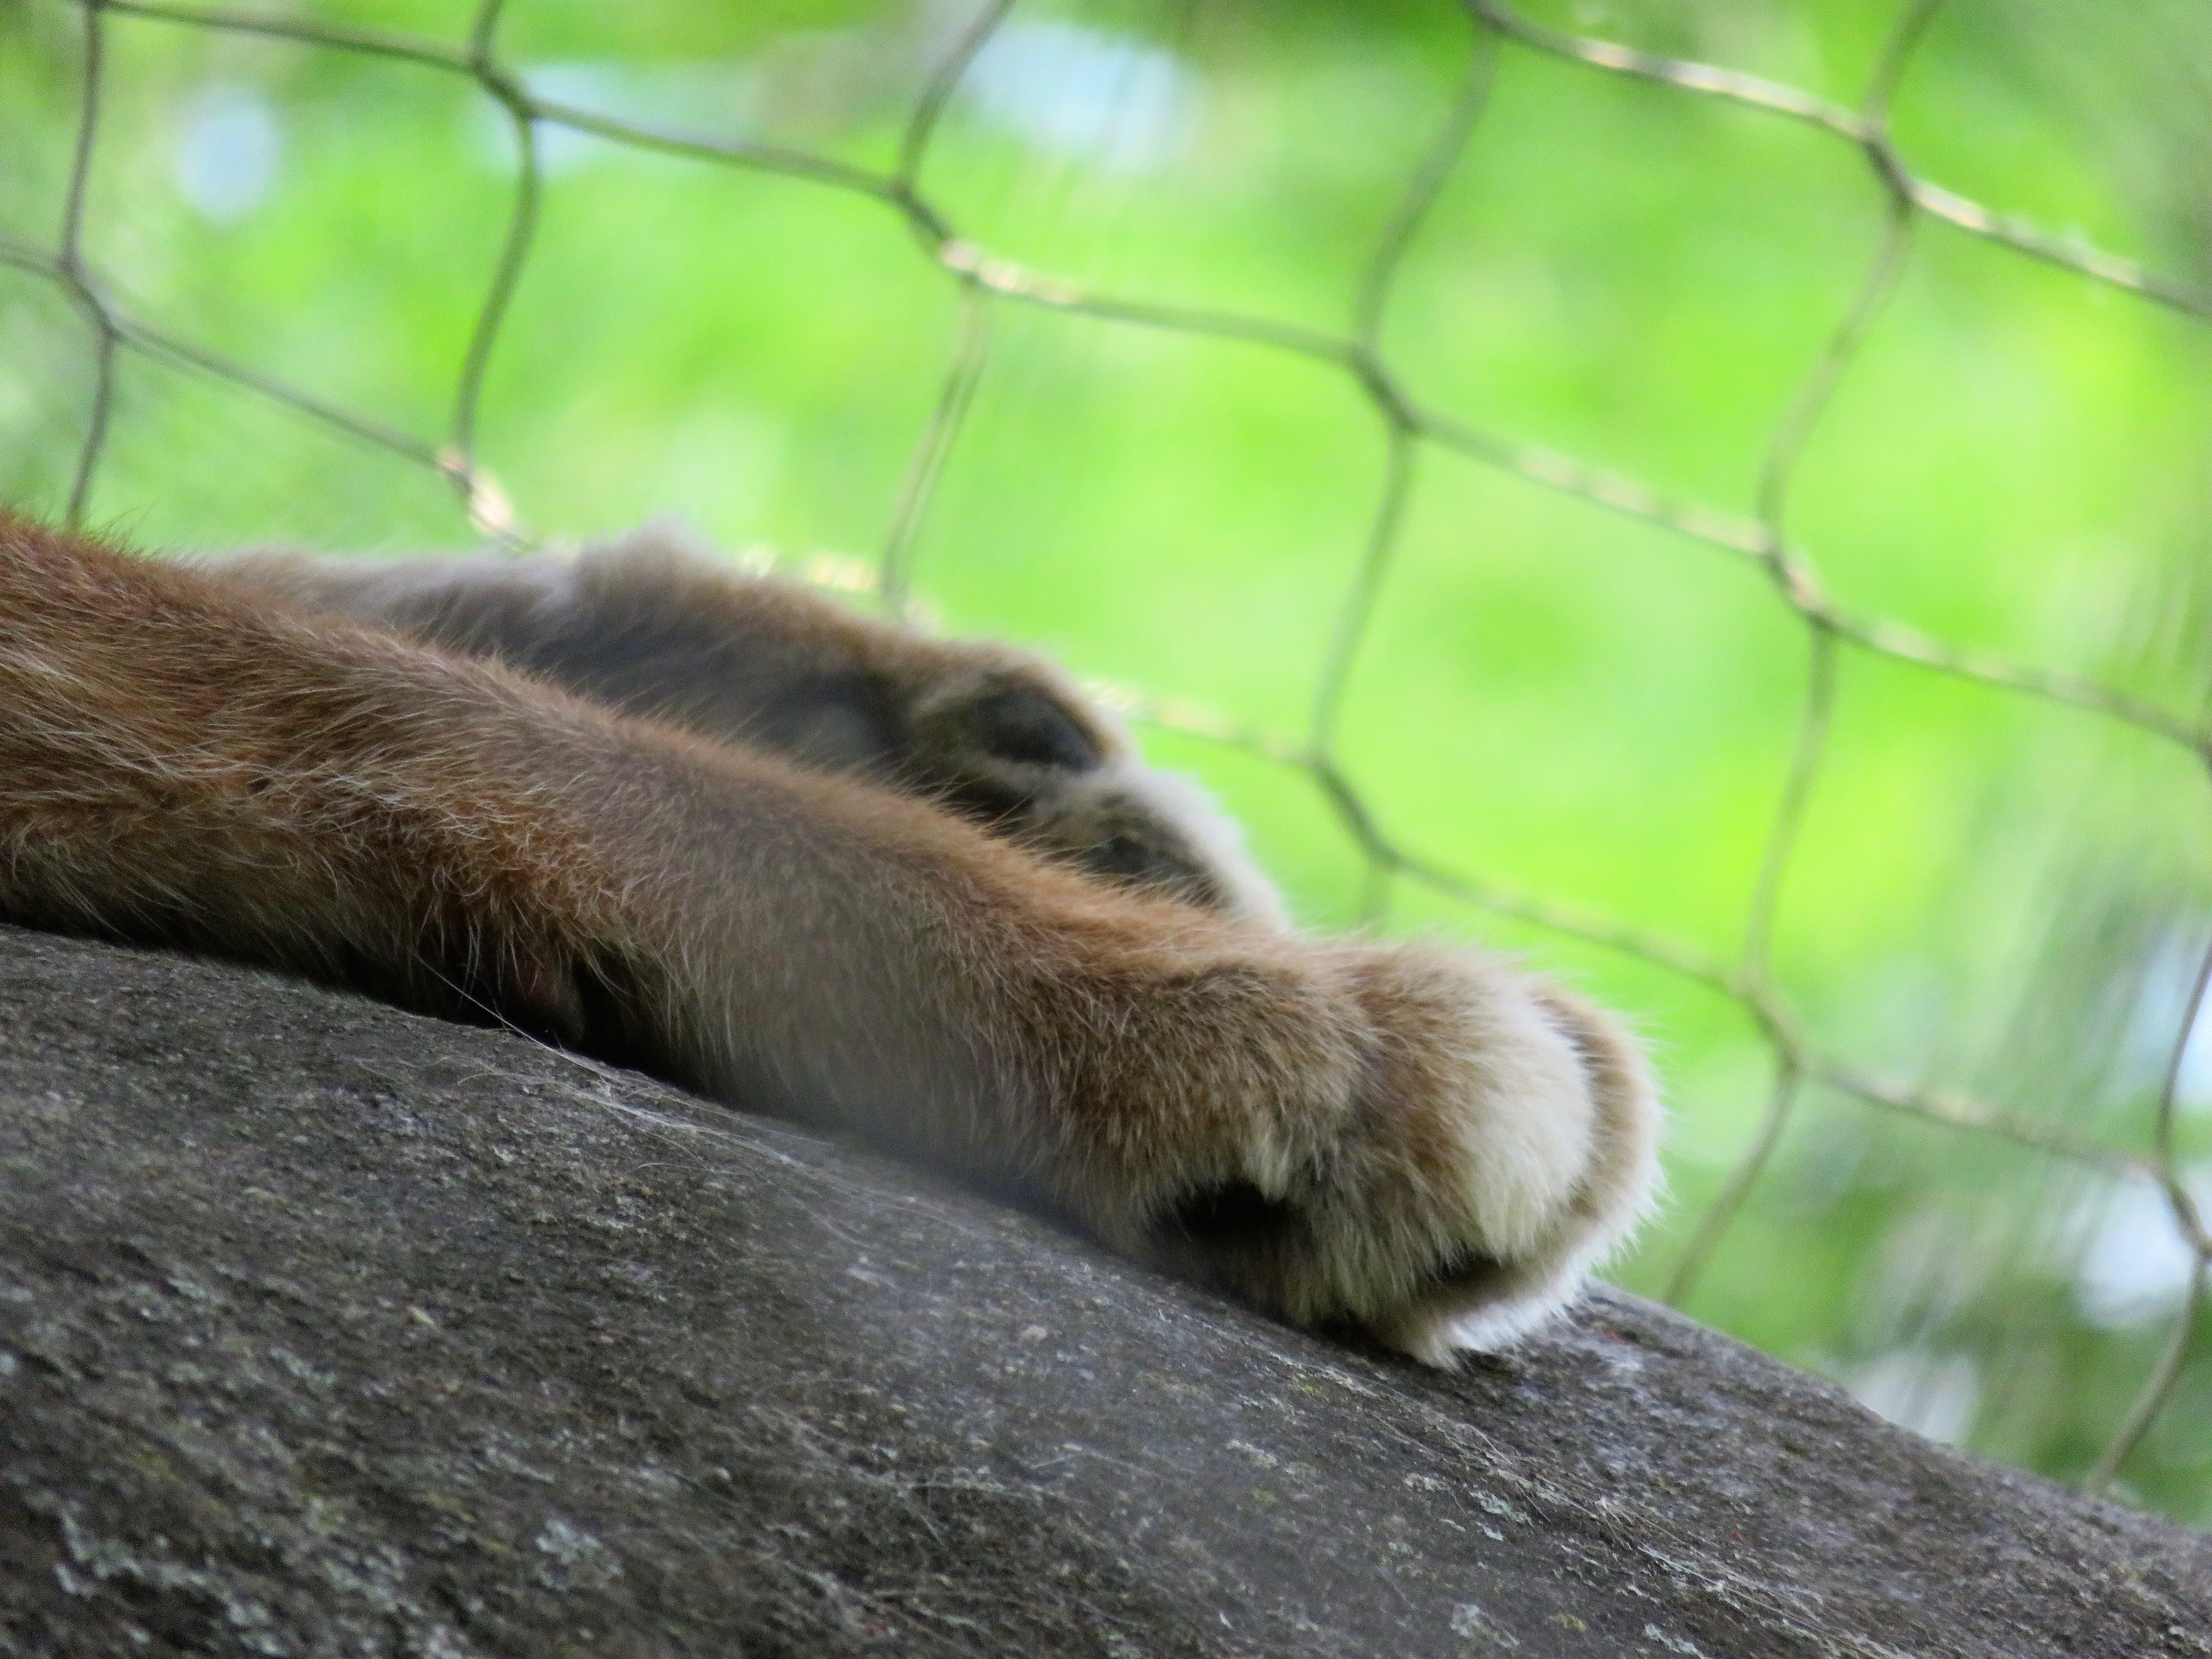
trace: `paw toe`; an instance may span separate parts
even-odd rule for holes
[[[965,745],[994,761],[1078,773],[1097,769],[1107,757],[1101,740],[1057,701],[1036,686],[1013,685],[997,688],[946,712],[946,721]]]
[[[1458,1349],[1498,1347],[1525,1333],[1574,1296],[1589,1269],[1619,1244],[1646,1211],[1655,1182],[1657,1106],[1640,1051],[1613,1019],[1558,988],[1480,956],[1416,950],[1376,953],[1365,960],[1365,1001],[1380,1031],[1358,1126],[1334,1158],[1316,1263],[1331,1275],[1340,1306],[1386,1343],[1433,1364]]]

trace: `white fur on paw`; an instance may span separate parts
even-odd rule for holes
[[[1578,1051],[1552,1014],[1516,985],[1492,1010],[1490,1031],[1462,1058],[1464,1091],[1450,1121],[1460,1143],[1468,1213],[1478,1221],[1480,1247],[1499,1258],[1517,1258],[1539,1247],[1547,1229],[1571,1198],[1588,1164],[1597,1109]]]
[[[1490,1269],[1443,1279],[1378,1335],[1431,1364],[1449,1364],[1455,1351],[1503,1348],[1546,1321],[1578,1294],[1589,1272],[1620,1247],[1652,1206],[1658,1183],[1656,1147],[1661,1113],[1642,1052],[1613,1019],[1543,980],[1512,975],[1510,985],[1498,982],[1489,1012],[1493,1048],[1467,1064],[1467,1088],[1452,1117],[1464,1152],[1468,1218]]]
[[[1619,1245],[1650,1206],[1656,1184],[1658,1109],[1640,1050],[1613,1019],[1548,982],[1474,952],[1351,946],[1338,957],[1371,1023],[1360,1096],[1310,1164],[1280,1176],[1279,1146],[1256,1136],[1246,1172],[1263,1200],[1249,1226],[1193,1231],[1171,1258],[1306,1325],[1352,1320],[1387,1344],[1432,1364],[1448,1365],[1456,1350],[1499,1347],[1526,1333],[1575,1297],[1590,1268]]]

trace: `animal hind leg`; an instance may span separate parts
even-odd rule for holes
[[[298,603],[393,629],[421,642],[503,661],[607,706],[921,796],[1036,852],[1104,878],[1280,927],[1281,899],[1244,849],[1237,827],[1190,781],[1146,767],[1123,726],[1045,659],[992,641],[942,640],[860,614],[793,581],[738,574],[664,528],[651,527],[569,557],[493,554],[387,561],[256,551],[224,559],[225,570]]]

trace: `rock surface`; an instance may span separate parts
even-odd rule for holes
[[[1631,1297],[1602,1291],[1555,1333],[1453,1376],[1281,1328],[926,1178],[529,1044],[239,969],[0,929],[0,1654],[474,1655],[1450,1656],[2212,1656],[2212,1540],[1937,1448],[1881,1423],[1830,1388]]]

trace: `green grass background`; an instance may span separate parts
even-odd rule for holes
[[[1488,104],[1397,273],[1378,338],[1392,369],[1422,404],[1471,427],[1628,475],[1674,498],[1749,514],[1769,442],[1875,257],[1885,204],[1863,157],[1833,137],[1759,112],[1482,40],[1448,0],[1024,0],[947,107],[919,182],[963,239],[1115,295],[1346,333],[1368,259],[1480,51],[1497,52]],[[1341,765],[1387,835],[1437,865],[1737,961],[1808,672],[1807,632],[1749,562],[1427,445],[1341,709]],[[2212,803],[2192,756],[2095,715],[1851,652],[1774,941],[1778,981],[1822,1048],[1907,1084],[1961,1087],[2102,1144],[2146,1152],[2160,1067],[2212,923]],[[479,456],[536,537],[565,543],[676,513],[730,548],[875,559],[955,351],[960,290],[885,203],[816,183],[547,131],[542,222],[483,389]],[[2185,722],[2207,713],[2212,325],[1932,222],[1805,450],[1787,499],[1786,527],[1840,601],[1946,642],[2116,686]],[[982,376],[911,550],[917,592],[945,625],[1034,642],[1091,675],[1302,740],[1384,480],[1384,422],[1343,371],[1258,345],[995,302]],[[515,145],[496,106],[466,78],[361,54],[112,14],[85,258],[128,314],[342,408],[437,446],[514,198]],[[1995,1139],[1920,1123],[1814,1090],[1686,1308],[1851,1386],[1894,1415],[2062,1478],[2085,1471],[2166,1342],[2179,1302],[2155,1196]],[[2183,0],[2107,10],[2043,0],[1957,0],[1938,11],[1897,97],[1895,137],[1915,172],[2004,212],[2212,289],[2212,25]],[[950,3],[513,0],[497,35],[501,58],[550,95],[886,170],[929,70],[970,13]],[[154,548],[286,538],[368,552],[467,544],[474,535],[447,481],[235,386],[125,352],[89,516]],[[1381,927],[1492,940],[1634,1012],[1660,1053],[1674,1112],[1668,1209],[1618,1276],[1656,1291],[1759,1125],[1772,1055],[1734,1003],[1649,963],[1526,926],[1400,878]],[[1523,15],[1856,100],[1901,8],[1888,0],[1529,1]],[[52,279],[0,265],[0,501],[58,514],[68,496],[94,385],[93,336]],[[36,254],[58,248],[82,70],[82,13],[62,0],[0,0],[0,242]],[[1309,926],[1351,926],[1370,885],[1356,848],[1307,774],[1185,732],[1152,732],[1148,749],[1225,797]],[[2212,1522],[2212,1332],[2201,1331],[2166,1413],[2121,1474],[2125,1495]],[[267,186],[235,211],[196,208],[179,168],[215,109],[247,106],[267,122]],[[333,1],[265,13],[466,40],[471,9],[425,0]],[[2179,1118],[2183,1170],[2212,1200],[2212,1053]]]

